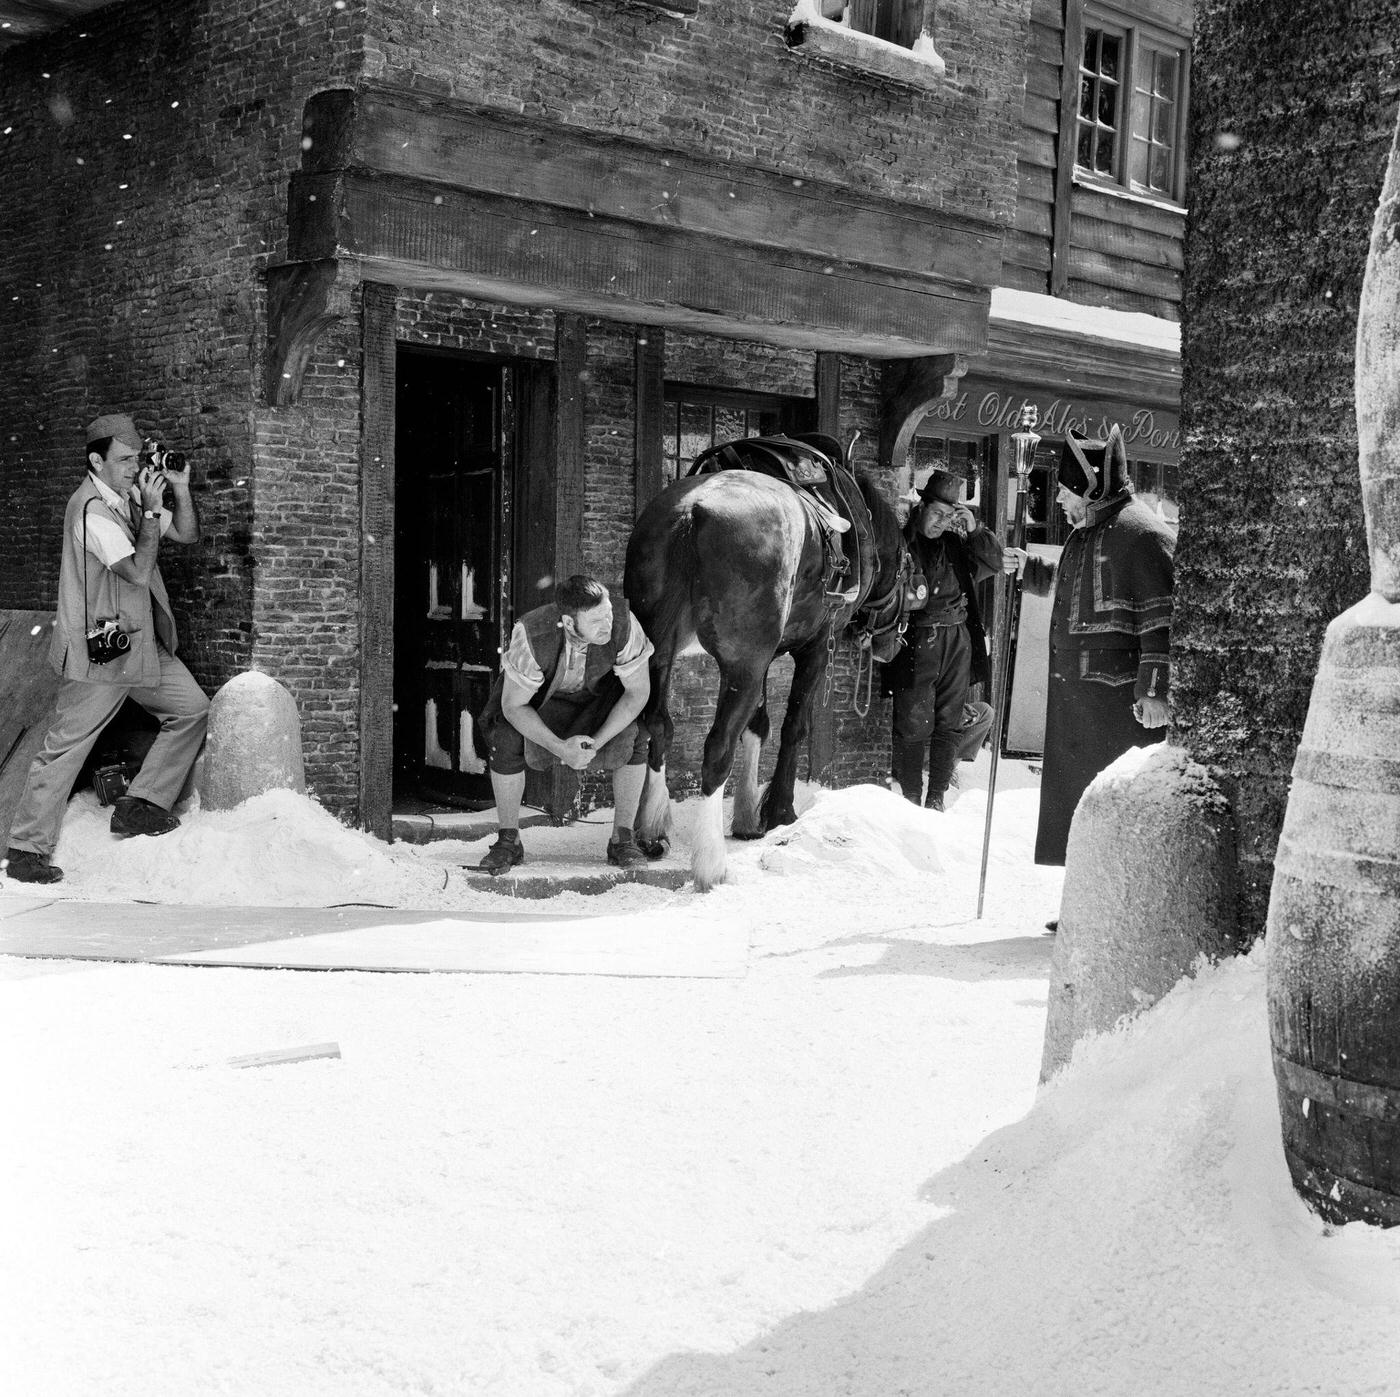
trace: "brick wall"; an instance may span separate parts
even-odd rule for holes
[[[1173,643],[1175,730],[1194,758],[1216,769],[1230,793],[1240,825],[1245,931],[1262,932],[1292,766],[1326,624],[1364,595],[1369,586],[1358,473],[1353,397],[1354,334],[1370,226],[1385,167],[1400,82],[1393,37],[1400,13],[1396,0],[1369,0],[1347,7],[1311,0],[1290,7],[1288,25],[1278,25],[1268,4],[1197,0],[1193,79],[1192,162],[1183,329],[1182,498]]]
[[[361,351],[357,317],[346,317],[317,343],[296,407],[256,409],[252,415],[256,461],[254,512],[256,527],[247,559],[253,572],[251,665],[287,686],[299,708],[309,790],[332,811],[352,814],[358,803],[361,491],[360,486],[360,395]]]
[[[365,71],[378,79],[697,154],[805,176],[1011,224],[1016,196],[1015,152],[1020,130],[1028,0],[938,0],[934,39],[947,65],[945,80],[932,93],[817,63],[787,48],[783,35],[792,0],[731,0],[706,4],[684,19],[614,0],[475,0],[469,5],[435,5],[429,14],[416,0],[377,0],[371,18]]]

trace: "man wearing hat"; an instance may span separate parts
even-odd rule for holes
[[[1115,425],[1104,440],[1088,440],[1069,430],[1059,466],[1057,501],[1073,530],[1056,564],[1023,552],[1025,587],[1041,596],[1053,592],[1044,755],[1035,860],[1039,864],[1064,865],[1071,818],[1083,792],[1097,774],[1130,748],[1162,740],[1168,718],[1168,656],[1173,585],[1174,535],[1155,512],[1134,497],[1121,433]]]
[[[118,836],[165,834],[179,825],[171,813],[205,737],[209,701],[176,654],[176,626],[156,558],[162,537],[181,543],[196,542],[200,529],[187,464],[142,458],[143,440],[128,414],[105,414],[87,426],[87,476],[69,500],[65,513],[56,620],[48,658],[62,678],[49,731],[33,762],[9,834],[5,872],[21,882],[52,883],[63,876],[51,860],[74,781],[101,732],[129,696],[160,720],[160,731],[129,791],[115,802],[110,829]],[[167,483],[173,491],[173,508],[162,506]]]
[[[963,500],[963,479],[945,470],[935,469],[920,491],[918,504],[905,529],[916,572],[924,577],[929,595],[925,606],[910,615],[905,648],[886,674],[893,697],[893,769],[906,800],[940,811],[965,739],[964,712],[970,684],[990,679],[986,642],[974,589],[977,582],[1002,572],[1015,572],[1020,557],[980,524]],[[927,760],[927,794],[923,791]]]

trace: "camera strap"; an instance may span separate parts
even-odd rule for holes
[[[82,514],[83,556],[84,638],[90,632],[87,579],[88,555],[87,510],[95,500],[91,498],[84,503]]]

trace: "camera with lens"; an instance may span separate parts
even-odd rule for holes
[[[94,664],[106,664],[129,651],[131,643],[130,634],[120,629],[116,619],[99,620],[96,625],[86,633],[86,642],[89,661]]]
[[[188,458],[185,454],[165,449],[159,441],[147,438],[141,456],[142,466],[148,466],[160,471],[184,471],[188,465]]]

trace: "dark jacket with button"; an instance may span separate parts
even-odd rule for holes
[[[924,576],[929,592],[927,606],[909,615],[909,630],[918,630],[932,625],[965,624],[970,639],[971,665],[969,683],[990,685],[991,676],[985,632],[975,588],[978,582],[1000,573],[1003,547],[999,538],[983,526],[967,539],[950,531],[932,540],[913,530],[905,534],[915,571]],[[912,646],[905,646],[885,671],[885,693],[908,686],[912,678]]]
[[[1133,714],[1134,701],[1149,696],[1167,700],[1175,536],[1162,520],[1128,490],[1090,505],[1086,523],[1072,532],[1057,564],[1031,556],[1022,575],[1026,589],[1043,596],[1053,591],[1045,744],[1035,862],[1063,865],[1071,819],[1081,795],[1096,775],[1129,749],[1162,740],[1166,730],[1142,728]]]

